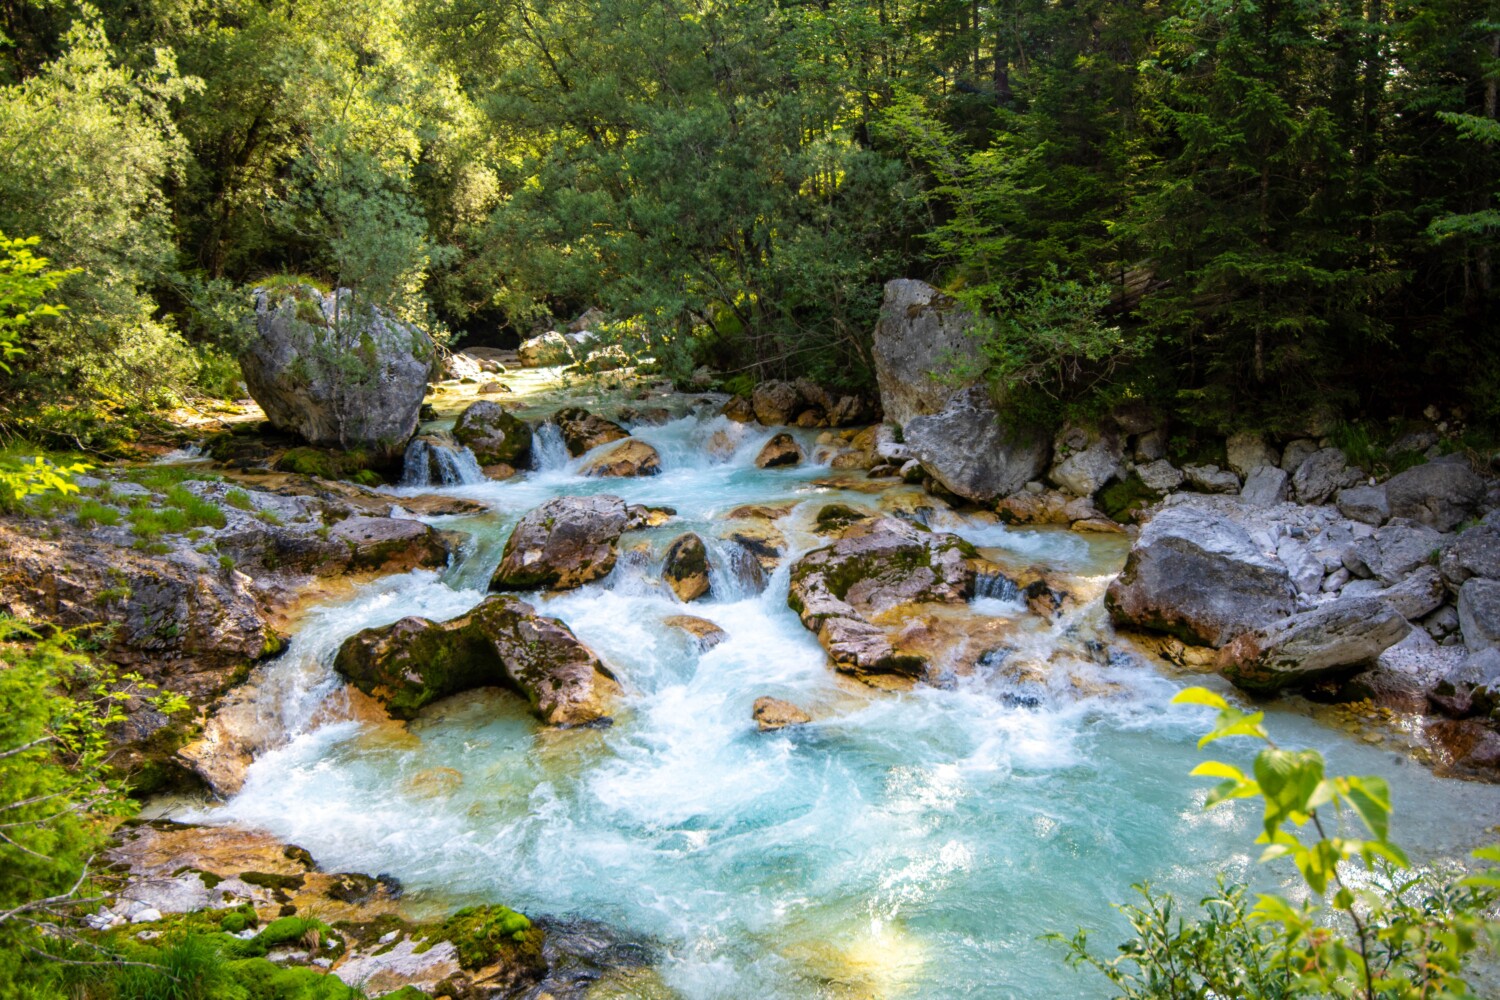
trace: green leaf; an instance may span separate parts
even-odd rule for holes
[[[1388,839],[1390,812],[1390,792],[1388,784],[1384,779],[1375,776],[1357,777],[1350,776],[1340,780],[1345,798],[1377,840],[1384,842]]]
[[[1231,708],[1226,700],[1219,695],[1202,687],[1195,686],[1180,691],[1172,700],[1172,704],[1193,704],[1206,706],[1223,711]]]

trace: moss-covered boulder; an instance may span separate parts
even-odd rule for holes
[[[491,590],[571,589],[607,575],[617,559],[616,543],[631,521],[624,501],[616,496],[602,495],[590,497],[560,497],[549,501],[527,513],[511,533],[491,583]]]
[[[922,655],[903,650],[890,633],[873,620],[903,606],[921,604],[963,604],[971,598],[982,562],[973,547],[954,534],[936,533],[894,518],[880,518],[856,522],[832,545],[807,553],[792,566],[788,603],[827,650],[836,669],[866,680],[870,675],[897,674],[913,678],[924,677],[928,665]]]
[[[603,444],[628,438],[630,433],[622,426],[579,407],[568,407],[558,411],[552,419],[561,432],[570,454],[577,457]]]
[[[668,548],[663,565],[662,578],[682,602],[690,602],[706,596],[711,592],[710,569],[706,547],[701,537],[694,533],[687,533],[675,539]]]
[[[528,424],[496,403],[482,399],[472,404],[460,414],[453,429],[453,437],[462,445],[469,448],[481,466],[504,464],[516,467],[524,466],[529,459],[532,446],[532,430]]]
[[[366,629],[344,641],[335,660],[335,667],[361,690],[380,701],[393,718],[410,719],[431,701],[467,690],[491,686],[511,687],[526,696],[536,714],[547,724],[565,726],[585,724],[605,718],[618,687],[612,675],[560,620],[537,615],[532,605],[511,596],[492,596],[463,616],[439,624],[421,617],[408,617],[388,626]]]

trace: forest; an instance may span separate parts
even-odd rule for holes
[[[1500,226],[1500,9],[1480,0],[1162,0],[1158,2],[646,2],[642,0],[269,2],[8,0],[0,9],[0,229],[13,249],[5,274],[55,286],[46,315],[9,315],[5,334],[18,349],[0,386],[0,425],[8,436],[87,447],[111,414],[140,412],[196,396],[239,396],[235,355],[250,288],[293,275],[356,290],[451,343],[505,345],[596,305],[612,317],[611,334],[677,378],[701,364],[752,378],[807,376],[857,387],[870,381],[869,337],[886,279],[924,277],[976,309],[985,368],[997,396],[1017,413],[1083,412],[1142,398],[1209,430],[1281,429],[1318,405],[1350,419],[1412,416],[1436,401],[1481,427],[1500,419],[1493,249]]]

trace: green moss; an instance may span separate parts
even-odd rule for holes
[[[374,487],[382,485],[385,481],[379,474],[369,469],[363,469],[350,477],[352,482],[361,485]]]
[[[417,950],[423,951],[440,941],[450,941],[457,951],[460,964],[465,969],[477,969],[520,950],[539,949],[541,933],[533,930],[531,921],[525,916],[504,906],[493,905],[461,909],[441,925]]]
[[[305,877],[301,875],[282,875],[273,873],[253,872],[244,872],[239,875],[241,880],[249,884],[284,892],[301,889],[305,882]],[[299,918],[284,918],[290,920]]]
[[[1126,479],[1109,484],[1101,490],[1096,499],[1097,505],[1108,516],[1119,523],[1127,523],[1133,520],[1134,512],[1160,500],[1160,495],[1147,487],[1138,476],[1133,474]]]
[[[298,447],[285,452],[278,461],[276,466],[280,471],[329,479],[337,478],[338,467],[336,462],[330,454],[319,449],[308,447]]]
[[[225,497],[225,502],[231,507],[243,511],[252,509],[253,505],[248,493],[240,489],[230,489]]]

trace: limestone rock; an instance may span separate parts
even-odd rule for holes
[[[1474,577],[1465,582],[1459,590],[1458,609],[1460,624],[1465,646],[1472,653],[1500,646],[1500,582]]]
[[[557,411],[552,419],[560,430],[570,454],[576,458],[601,445],[629,438],[629,432],[622,426],[577,407],[569,407]]]
[[[1168,493],[1180,487],[1185,480],[1183,473],[1164,458],[1159,458],[1142,465],[1138,465],[1135,471],[1137,476],[1147,488],[1157,493]]]
[[[1118,436],[1109,431],[1090,430],[1077,426],[1064,428],[1054,443],[1054,463],[1048,475],[1053,483],[1077,496],[1087,498],[1091,497],[1111,481],[1120,476],[1123,448]]]
[[[418,568],[447,565],[450,549],[441,532],[420,521],[396,518],[355,516],[339,522],[329,532],[330,540],[349,546],[350,569],[388,573],[403,572]]]
[[[780,426],[792,424],[803,403],[797,389],[792,383],[772,380],[760,383],[754,388],[751,398],[751,406],[757,420],[765,426]]]
[[[1272,506],[1287,500],[1289,493],[1289,476],[1285,471],[1274,465],[1263,464],[1256,467],[1247,475],[1239,494],[1246,503],[1256,506]]]
[[[1117,624],[1173,634],[1192,644],[1222,646],[1241,633],[1288,616],[1296,606],[1295,589],[1284,565],[1263,553],[1241,526],[1219,512],[1186,505],[1162,509],[1149,521],[1132,547],[1122,574],[1107,590],[1106,605]]]
[[[1320,504],[1325,502],[1342,486],[1347,468],[1347,461],[1343,452],[1336,448],[1323,448],[1308,456],[1294,472],[1292,479],[1293,492],[1299,502],[1306,504]]]
[[[572,344],[558,331],[549,331],[524,341],[518,347],[517,356],[521,366],[529,368],[555,366],[571,363],[574,359]]]
[[[711,589],[710,572],[706,547],[701,537],[694,533],[686,533],[673,540],[667,551],[662,572],[662,578],[682,602],[690,602],[709,595]]]
[[[1188,482],[1196,489],[1205,493],[1230,494],[1238,493],[1241,488],[1240,479],[1232,472],[1220,469],[1215,465],[1190,465],[1183,466],[1183,472]]]
[[[1294,474],[1306,459],[1319,450],[1317,442],[1307,438],[1301,438],[1289,442],[1283,450],[1280,467],[1290,474]]]
[[[765,468],[794,466],[801,463],[803,456],[802,449],[790,434],[783,432],[776,435],[767,442],[755,459],[755,463],[758,468]]]
[[[478,687],[510,685],[525,695],[540,718],[550,725],[572,726],[594,722],[606,717],[610,700],[619,692],[614,677],[560,620],[538,616],[533,606],[509,595],[490,596],[468,614],[441,624],[417,617],[404,618],[392,625],[363,630],[343,642],[334,667],[363,691],[381,701],[393,718],[409,719],[433,700]]]
[[[663,624],[683,631],[693,638],[700,652],[707,652],[728,638],[728,633],[710,620],[690,615],[674,615],[663,618]]]
[[[1336,504],[1341,514],[1350,519],[1378,527],[1390,518],[1390,510],[1385,485],[1359,486],[1340,490],[1337,495]]]
[[[803,725],[812,721],[812,717],[806,712],[792,703],[770,697],[760,697],[753,703],[752,718],[756,721],[761,732],[778,730],[791,726]]]
[[[966,499],[983,502],[1015,493],[1046,470],[1051,448],[1046,438],[1034,429],[1003,423],[985,389],[976,387],[952,396],[947,407],[937,414],[914,417],[904,426],[905,442],[933,479],[948,491]]]
[[[1488,579],[1500,579],[1500,518],[1487,518],[1486,522],[1472,527],[1462,533],[1442,554],[1440,564],[1443,577],[1455,588],[1460,586],[1471,577],[1480,577]]]
[[[247,387],[274,427],[297,434],[315,447],[367,450],[383,461],[398,457],[416,430],[423,396],[437,359],[436,348],[427,335],[356,299],[348,288],[324,294],[306,285],[283,290],[258,289],[255,294],[256,331],[239,358]]]
[[[616,543],[630,520],[623,500],[616,496],[602,495],[587,497],[560,497],[549,501],[527,513],[512,531],[491,584],[492,590],[571,589],[607,575],[617,559]]]
[[[1452,530],[1472,515],[1486,495],[1483,481],[1463,461],[1441,460],[1415,467],[1392,477],[1385,486],[1392,517],[1405,517],[1443,532]]]
[[[736,423],[750,423],[756,420],[753,407],[749,400],[741,396],[734,396],[720,409],[720,414]]]
[[[1373,662],[1384,650],[1402,639],[1412,629],[1409,623],[1388,604],[1377,598],[1344,598],[1239,635],[1219,652],[1218,669],[1237,686],[1253,693],[1270,693],[1329,677],[1355,672],[1362,666]]]
[[[470,405],[459,416],[453,429],[454,440],[470,449],[481,466],[504,464],[516,467],[525,465],[530,455],[532,444],[532,431],[529,425],[493,401],[481,400]]]
[[[1242,477],[1249,477],[1254,471],[1263,467],[1277,467],[1281,457],[1276,450],[1267,443],[1261,435],[1248,432],[1242,432],[1230,436],[1226,441],[1227,464],[1229,468]]]
[[[592,477],[640,477],[657,475],[661,473],[660,455],[652,445],[635,438],[627,438],[590,459],[579,469],[581,475]]]

